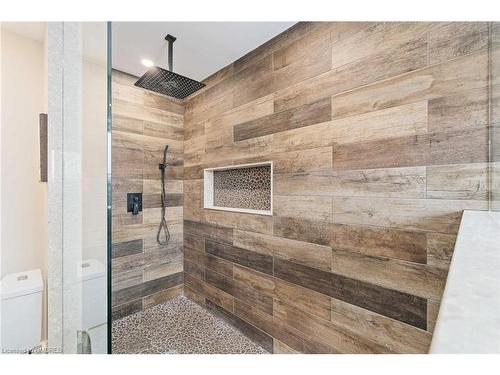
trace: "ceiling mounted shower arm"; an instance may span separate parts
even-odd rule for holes
[[[168,69],[156,66],[147,70],[134,84],[135,86],[161,94],[176,98],[177,99],[183,99],[204,87],[205,87],[205,84],[173,72],[173,44],[177,38],[169,34],[164,38],[168,43]]]
[[[167,34],[165,38],[165,39],[168,43],[168,70],[172,72],[173,72],[173,44],[176,40],[176,37],[173,36],[169,34]]]

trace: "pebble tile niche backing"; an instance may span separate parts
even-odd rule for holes
[[[214,171],[213,177],[213,205],[219,207],[238,208],[269,211],[271,208],[271,166],[259,166],[257,167],[242,168]]]

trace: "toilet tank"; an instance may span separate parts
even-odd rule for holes
[[[79,273],[79,279],[82,284],[82,313],[81,330],[85,330],[98,326],[107,322],[107,284],[105,266],[96,259],[88,259],[80,262]]]
[[[3,277],[0,284],[1,304],[1,328],[0,345],[3,353],[23,353],[27,352],[40,343],[41,339],[42,321],[42,297],[44,285],[41,271],[37,269],[19,273],[9,274]]]

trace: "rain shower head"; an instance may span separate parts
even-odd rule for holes
[[[135,86],[179,99],[183,99],[193,93],[204,87],[204,84],[160,67],[155,66],[149,69],[135,84]]]
[[[162,94],[180,99],[183,99],[202,88],[205,87],[205,84],[173,72],[173,44],[176,38],[169,34],[165,38],[168,43],[168,59],[169,71],[160,67],[151,67],[143,76],[139,78],[135,84],[135,86]]]

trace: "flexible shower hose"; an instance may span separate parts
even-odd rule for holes
[[[161,188],[162,186],[161,195],[161,221],[158,229],[157,238],[157,243],[161,245],[166,245],[170,240],[170,235],[166,219],[166,207],[167,203],[166,198],[166,176],[165,171],[167,166],[166,161],[168,146],[167,144],[164,149],[163,158],[163,163],[158,165],[161,171]],[[162,232],[164,233],[163,240],[162,239]]]

